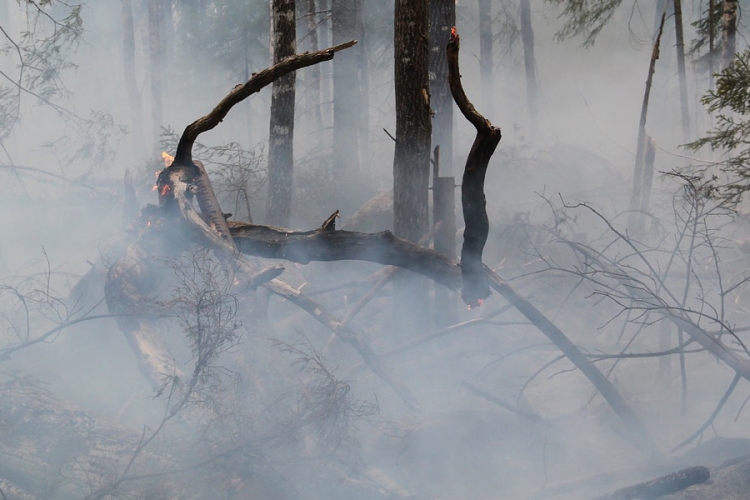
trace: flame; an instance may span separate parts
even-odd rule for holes
[[[164,161],[165,168],[170,166],[173,162],[174,161],[174,157],[170,155],[166,152],[161,152],[161,156]]]
[[[160,194],[162,197],[167,195],[167,194],[170,190],[170,186],[167,184],[165,184],[162,188]]]
[[[457,32],[457,30],[456,26],[455,26],[451,28],[450,35],[450,41],[453,42],[458,42],[460,38]]]

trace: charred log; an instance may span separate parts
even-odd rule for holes
[[[451,32],[451,38],[446,49],[448,63],[450,88],[455,102],[464,116],[477,129],[477,134],[466,161],[462,183],[462,204],[465,224],[463,245],[461,253],[461,269],[463,281],[462,298],[466,304],[474,307],[491,294],[482,263],[482,255],[489,231],[489,222],[486,209],[486,200],[484,190],[484,181],[489,161],[501,139],[501,130],[493,125],[476,110],[465,94],[462,86],[458,60],[460,39],[454,27]]]

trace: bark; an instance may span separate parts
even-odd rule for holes
[[[148,6],[149,46],[149,69],[150,73],[151,109],[152,138],[155,150],[157,148],[162,125],[163,112],[162,77],[163,68],[162,51],[162,33],[161,10],[160,0],[149,0]]]
[[[428,36],[428,0],[400,0],[396,2],[394,44],[395,66],[396,135],[393,169],[394,175],[394,232],[398,237],[416,242],[429,229],[428,194],[431,126],[428,69],[429,54]]]
[[[723,7],[723,17],[722,21],[723,37],[722,60],[722,68],[726,68],[733,61],[736,51],[737,18],[738,4],[738,0],[724,0]]]
[[[708,28],[709,32],[708,36],[709,38],[709,56],[708,63],[709,61],[710,88],[713,88],[713,77],[715,70],[715,36],[716,30],[713,13],[715,8],[715,0],[709,0]]]
[[[358,171],[360,167],[359,150],[360,110],[361,102],[360,85],[358,73],[358,59],[356,51],[348,51],[333,60],[333,162],[334,174],[338,177],[347,176]],[[336,44],[353,39],[358,39],[357,26],[357,12],[358,2],[351,0],[331,0],[332,43]]]
[[[448,69],[444,49],[450,39],[450,28],[456,24],[455,0],[432,0],[429,5],[430,11],[430,64],[429,69],[431,105],[434,114],[432,120],[432,145],[440,148],[440,170],[442,175],[449,176],[453,173],[453,104],[448,81]]]
[[[684,36],[683,31],[682,6],[681,0],[674,0],[674,18],[676,33],[676,43],[678,70],[680,93],[680,100],[682,120],[683,140],[688,143],[690,137],[690,122],[688,105],[687,84],[685,62]]]
[[[143,114],[141,96],[136,80],[135,73],[135,34],[132,7],[132,0],[121,0],[121,10],[123,33],[123,59],[124,81],[127,92],[128,103],[130,110],[130,124],[131,146],[133,150],[142,154],[146,153],[143,131]]]
[[[272,90],[268,166],[268,180],[269,188],[266,207],[266,220],[268,224],[288,226],[290,221],[293,178],[293,152],[295,101],[295,87],[296,73],[289,73],[273,82]],[[273,31],[272,36],[273,64],[277,64],[285,59],[294,55],[296,50],[296,21],[294,0],[272,0],[272,17]]]
[[[493,88],[493,74],[494,64],[492,46],[493,32],[492,34],[491,0],[478,0],[479,14],[479,51],[480,81],[482,101],[482,107],[487,110],[488,114],[492,115],[494,109]]]
[[[458,60],[460,43],[460,39],[454,28],[446,50],[449,72],[449,79],[452,96],[462,114],[475,128],[477,133],[467,159],[462,180],[462,206],[465,225],[464,238],[461,254],[461,269],[463,282],[462,299],[471,307],[479,305],[490,293],[482,262],[482,255],[489,231],[489,222],[486,209],[486,200],[484,192],[484,182],[489,161],[501,139],[501,130],[493,125],[476,110],[465,94],[462,86]]]
[[[534,51],[534,35],[532,27],[531,15],[530,0],[520,0],[520,17],[521,21],[520,25],[522,42],[524,51],[524,62],[527,92],[527,101],[528,111],[533,123],[536,123],[538,107],[538,85],[536,77],[536,65]]]
[[[630,210],[637,210],[641,204],[641,198],[643,190],[644,180],[643,176],[645,155],[645,131],[649,101],[650,94],[656,62],[658,60],[660,52],[660,43],[666,17],[666,11],[662,15],[656,39],[654,43],[651,57],[643,100],[639,124],[635,163],[633,179],[633,185],[630,206]],[[631,217],[628,225],[631,226],[635,223],[634,219]]]

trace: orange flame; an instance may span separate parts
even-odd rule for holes
[[[450,35],[450,41],[453,42],[458,42],[460,38],[457,32],[457,30],[456,26],[455,26],[451,28]]]
[[[174,157],[170,155],[166,152],[162,152],[161,155],[162,159],[164,160],[165,168],[170,166],[173,162],[174,161]]]
[[[167,194],[170,190],[170,186],[167,184],[165,184],[162,188],[160,193],[162,197],[167,195]]]

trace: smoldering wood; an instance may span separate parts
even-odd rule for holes
[[[467,305],[475,306],[491,294],[483,268],[482,255],[489,231],[489,221],[486,209],[486,200],[484,190],[484,181],[489,161],[501,139],[501,130],[493,125],[477,111],[467,97],[462,86],[458,60],[459,56],[460,39],[454,27],[451,33],[451,38],[446,48],[451,93],[456,104],[463,115],[475,128],[477,133],[466,161],[462,181],[462,206],[465,225],[463,246],[461,252],[462,298]]]
[[[608,495],[600,496],[594,500],[622,500],[653,499],[683,490],[691,486],[708,481],[711,475],[709,469],[703,466],[697,466],[688,468],[645,482],[641,483],[618,490]]]

